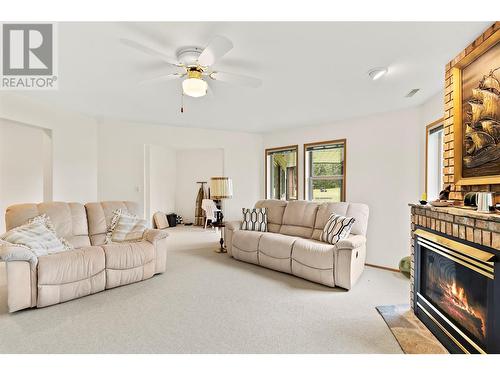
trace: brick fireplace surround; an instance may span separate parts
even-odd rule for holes
[[[414,297],[413,293],[414,285],[414,265],[415,241],[414,231],[419,227],[426,228],[466,241],[498,250],[500,250],[500,214],[485,214],[453,207],[441,207],[423,206],[416,204],[410,204],[411,210],[411,270],[410,277],[411,287],[410,298],[412,309],[414,306]]]
[[[411,212],[411,241],[410,304],[413,311],[421,297],[415,296],[415,287],[420,288],[421,269],[415,270],[415,258],[420,259],[420,244],[417,251],[417,240],[416,229],[419,236],[422,230],[470,245],[500,255],[500,214],[480,213],[459,207],[435,207],[428,205],[410,204]],[[495,199],[496,203],[500,203],[500,184],[484,185],[471,185],[461,186],[455,185],[454,174],[453,89],[452,67],[463,58],[471,53],[477,48],[500,28],[500,22],[496,22],[457,56],[445,66],[444,112],[444,156],[443,181],[444,185],[451,185],[450,199],[456,201],[457,205],[463,202],[464,195],[468,192],[485,191],[492,191],[497,193]],[[499,346],[495,343],[493,351],[498,352]],[[497,329],[494,329],[494,336],[497,337]]]
[[[477,213],[456,208],[437,208],[410,204],[411,208],[411,287],[413,291],[414,247],[414,233],[416,225],[434,230],[465,240],[500,250],[500,215],[482,215]],[[443,183],[451,186],[450,200],[462,201],[466,193],[472,191],[497,191],[496,202],[500,202],[500,184],[488,185],[477,185],[459,186],[454,184],[454,145],[453,122],[453,86],[452,67],[460,60],[472,52],[477,48],[495,32],[500,29],[500,22],[497,21],[445,66],[444,115],[444,154]],[[410,300],[413,307],[413,293]]]

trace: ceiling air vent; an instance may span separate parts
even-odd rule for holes
[[[410,98],[414,96],[420,89],[413,89],[404,97],[409,98]]]

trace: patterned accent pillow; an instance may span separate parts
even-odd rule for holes
[[[141,241],[147,226],[147,223],[145,219],[141,219],[136,215],[124,210],[118,209],[113,212],[114,215],[111,221],[111,224],[106,237],[106,243],[136,242]]]
[[[348,236],[355,221],[355,218],[345,217],[334,213],[330,215],[330,216],[323,230],[321,237],[321,241],[330,243],[331,244],[335,244]]]
[[[248,209],[242,208],[243,215],[243,219],[241,227],[242,230],[256,231],[267,232],[267,208],[258,208]]]
[[[72,247],[64,238],[58,238],[49,217],[44,214],[30,219],[27,223],[12,229],[1,236],[1,240],[30,249],[36,256],[41,256],[60,252],[73,249]]]

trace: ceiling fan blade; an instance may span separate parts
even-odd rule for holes
[[[144,80],[138,83],[141,85],[161,81],[168,81],[176,79],[181,78],[187,74],[185,73],[172,73],[170,74],[164,75]]]
[[[215,96],[214,90],[214,86],[213,84],[209,84],[208,86],[207,93],[207,97],[212,98],[216,97]]]
[[[243,75],[228,73],[215,71],[210,74],[210,78],[217,81],[225,82],[247,87],[256,88],[262,85],[262,80],[256,78]]]
[[[199,65],[204,66],[211,66],[219,59],[223,56],[233,48],[233,44],[230,40],[225,37],[221,36],[215,36],[209,44],[203,51],[198,58]]]
[[[160,58],[163,61],[171,65],[178,67],[182,67],[184,65],[172,61],[173,59],[159,51],[156,50],[140,43],[129,39],[122,39],[124,38],[120,39],[121,43],[135,49],[152,56]]]

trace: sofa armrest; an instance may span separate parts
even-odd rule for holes
[[[9,261],[6,263],[7,283],[7,299],[8,309],[10,313],[20,310],[36,306],[37,302],[37,268],[32,266],[28,261]]]
[[[334,269],[335,285],[344,288],[348,290],[357,282],[364,269],[366,257],[366,237],[361,235],[352,235],[347,238],[338,242],[336,245],[336,252]]]
[[[161,273],[165,272],[166,268],[167,248],[167,238],[169,234],[163,230],[155,229],[147,229],[144,234],[143,239],[149,242],[154,246],[156,254],[155,265],[155,274]]]
[[[29,262],[32,268],[35,268],[38,262],[38,258],[28,247],[11,244],[1,240],[0,245],[0,260],[5,262],[14,261],[24,261]]]
[[[224,239],[226,248],[228,255],[232,256],[232,248],[233,236],[235,232],[240,231],[241,225],[241,221],[232,221],[226,223],[224,234]]]
[[[353,235],[346,238],[344,239],[339,241],[336,245],[338,249],[346,250],[350,250],[358,248],[366,244],[366,237],[361,235]]]
[[[153,243],[156,241],[166,238],[169,234],[166,232],[162,230],[156,229],[147,229],[144,234],[143,238],[147,241]]]
[[[240,230],[242,221],[232,221],[227,223],[226,224],[226,228],[231,231],[233,231]]]

